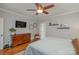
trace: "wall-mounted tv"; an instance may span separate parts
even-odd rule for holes
[[[26,28],[26,22],[22,21],[16,21],[15,23],[15,27],[18,28]]]

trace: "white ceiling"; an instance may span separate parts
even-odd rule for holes
[[[27,9],[35,9],[36,8],[35,5],[33,3],[0,3],[0,8],[6,9],[6,10],[10,10],[10,11],[16,12],[16,13],[19,13],[23,15],[34,16],[34,17],[43,17],[44,18],[48,16],[51,16],[51,17],[55,15],[59,15],[63,13],[72,12],[72,11],[78,11],[79,10],[79,4],[76,3],[54,3],[55,7],[48,9],[47,11],[50,13],[48,15],[45,15],[45,14],[41,14],[37,16],[35,15],[36,12],[35,11],[26,11]],[[47,3],[45,4],[42,3],[42,4],[44,6],[44,5],[47,5]],[[45,17],[44,16],[45,16]]]

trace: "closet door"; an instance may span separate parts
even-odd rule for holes
[[[0,49],[3,49],[3,18],[0,17]]]

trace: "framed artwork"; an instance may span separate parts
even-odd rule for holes
[[[27,22],[21,21],[16,21],[15,23],[15,27],[18,28],[26,28],[26,26]]]
[[[33,28],[37,28],[37,24],[35,23],[33,23]]]
[[[35,23],[31,24],[29,24],[29,29],[33,29],[37,28],[37,24]]]
[[[29,29],[33,29],[33,25],[31,24],[29,24]]]

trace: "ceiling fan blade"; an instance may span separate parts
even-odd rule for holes
[[[27,11],[36,11],[36,9],[27,9]]]
[[[40,4],[39,3],[35,3],[35,4],[37,8],[38,10],[40,6]]]
[[[44,7],[44,10],[48,9],[55,6],[53,5],[55,4],[50,4],[52,5],[48,5]]]
[[[38,3],[35,3],[35,4],[38,10],[39,9],[43,9],[42,5]]]
[[[47,11],[43,11],[44,14],[48,14],[48,12]]]

